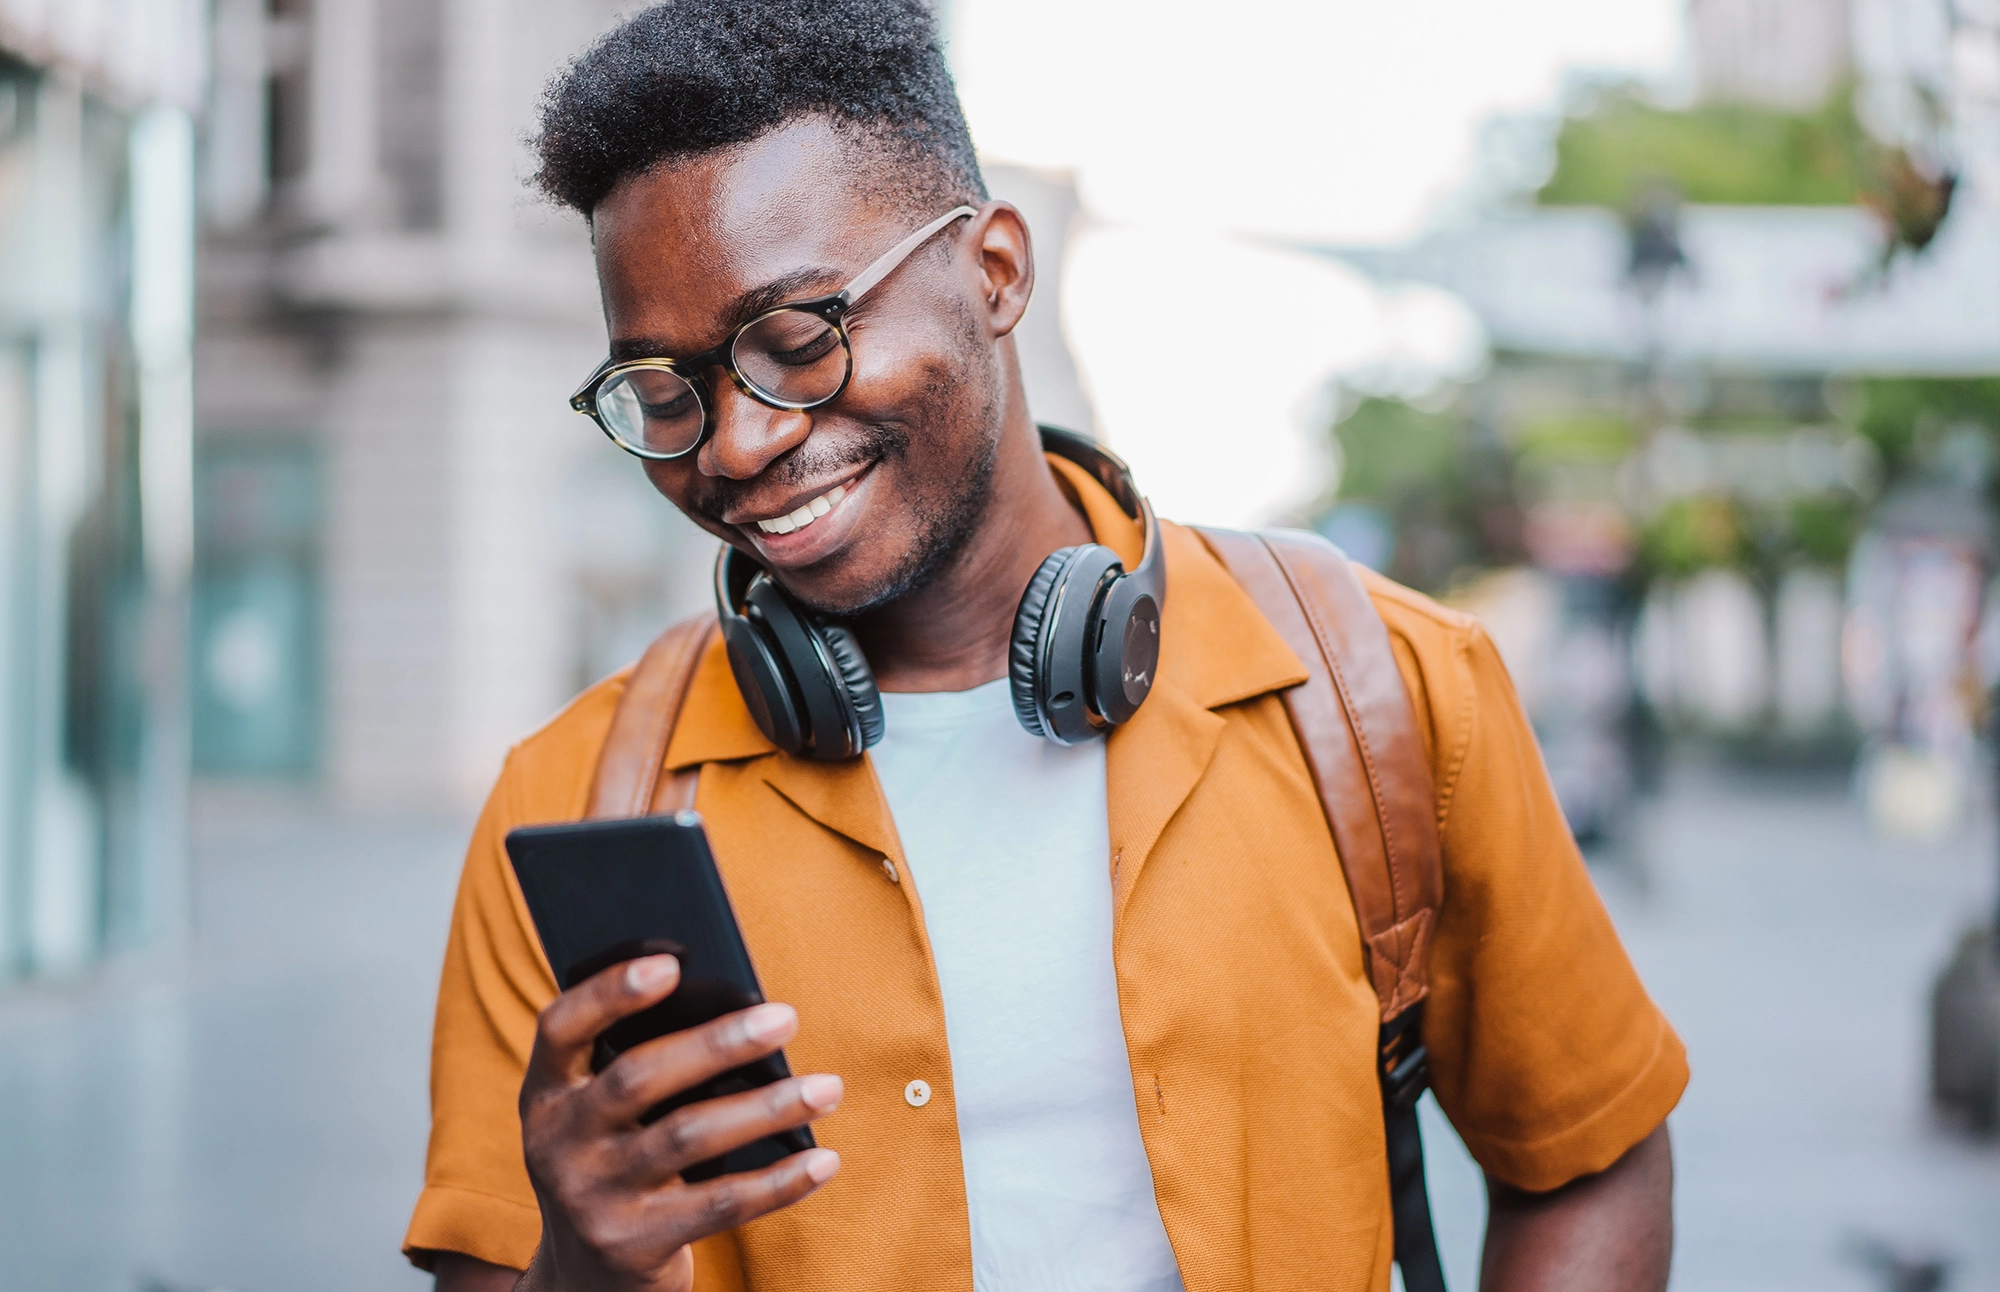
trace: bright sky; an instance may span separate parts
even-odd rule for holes
[[[1621,70],[1658,78],[1676,66],[1683,0],[1245,0],[1193,5],[1180,0],[950,0],[950,53],[976,143],[988,158],[1072,171],[1094,227],[1075,240],[1064,268],[1062,318],[1107,441],[1126,456],[1162,514],[1223,524],[1258,524],[1325,490],[1333,468],[1324,437],[1328,378],[1359,373],[1465,375],[1484,355],[1477,322],[1442,293],[1377,287],[1337,263],[1256,243],[1274,237],[1351,245],[1400,243],[1419,235],[1435,207],[1471,177],[1481,123],[1496,113],[1551,109],[1570,70]]]
[[[1627,69],[1655,76],[1671,69],[1678,55],[1681,0],[1208,0],[950,0],[950,53],[975,139],[983,153],[998,159],[1077,170],[1086,200],[1103,219],[1149,223],[1171,205],[1182,222],[1346,242],[1397,242],[1415,233],[1432,202],[1463,180],[1471,165],[1479,122],[1495,112],[1547,108],[1570,69]]]

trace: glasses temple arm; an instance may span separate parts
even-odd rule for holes
[[[953,209],[912,233],[885,253],[846,286],[839,294],[846,304],[852,305],[890,274],[905,259],[930,238],[956,220],[977,215],[976,208],[962,205]]]

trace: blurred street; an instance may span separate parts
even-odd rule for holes
[[[426,1286],[395,1251],[420,1174],[431,1000],[464,822],[354,823],[296,809],[207,803],[197,817],[199,949],[183,963],[115,967],[92,984],[0,997],[0,1243],[8,1292],[346,1292]],[[1629,848],[1599,865],[1599,878],[1644,976],[1689,1043],[1696,1078],[1673,1123],[1680,1174],[1675,1288],[1690,1290],[1889,1288],[1851,1255],[1863,1239],[1954,1261],[1947,1288],[2000,1288],[2000,1152],[1939,1129],[1926,1110],[1924,1006],[1930,977],[1961,925],[1993,900],[1991,820],[1952,845],[1922,850],[1874,842],[1841,777],[1743,770],[1682,760],[1644,813]],[[1482,1205],[1477,1174],[1434,1122],[1429,1139],[1434,1192],[1453,1287],[1474,1288]]]
[[[1873,1239],[1908,1257],[1953,1260],[1944,1288],[2000,1289],[2000,1148],[1965,1139],[1937,1124],[1926,1107],[1927,1003],[1931,979],[1965,923],[1991,907],[1995,868],[1991,822],[1982,818],[1970,837],[1933,850],[1886,844],[1872,837],[1843,777],[1684,762],[1672,767],[1664,794],[1646,804],[1628,854],[1598,865],[1597,878],[1645,982],[1687,1042],[1694,1078],[1671,1122],[1677,1166],[1675,1288],[1688,1292],[1903,1288],[1857,1261],[1856,1247]],[[1479,1180],[1461,1149],[1432,1152],[1431,1171],[1453,1287],[1474,1288],[1481,1218]],[[1442,1142],[1442,1120],[1427,1123],[1427,1146]]]
[[[399,1255],[399,1240],[420,1183],[427,1119],[427,1052],[437,973],[467,822],[360,823],[331,820],[313,811],[209,800],[196,814],[196,950],[181,963],[113,964],[99,980],[78,987],[27,989],[0,1001],[0,1285],[12,1292],[347,1292],[429,1286]]]

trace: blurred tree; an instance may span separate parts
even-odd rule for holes
[[[1808,495],[1793,501],[1789,510],[1787,547],[1810,564],[1832,569],[1844,567],[1862,524],[1863,508],[1859,499],[1850,494]]]
[[[1837,94],[1815,113],[1794,113],[1740,103],[1707,103],[1676,111],[1651,104],[1633,86],[1605,89],[1564,121],[1556,138],[1556,168],[1536,196],[1541,205],[1595,205],[1622,209],[1662,184],[1671,185],[1687,202],[1762,205],[1849,205],[1857,203],[1871,182],[1866,161],[1871,145],[1853,109],[1851,92]]]
[[[1802,113],[1738,102],[1708,102],[1678,110],[1650,103],[1636,86],[1604,88],[1564,120],[1556,138],[1556,167],[1536,196],[1541,205],[1595,205],[1623,210],[1633,231],[1634,278],[1644,292],[1647,268],[1664,255],[1668,269],[1684,263],[1667,217],[1674,208],[1672,193],[1686,202],[1731,205],[1860,205],[1874,214],[1883,229],[1880,261],[1849,287],[1857,291],[1878,283],[1896,256],[1926,249],[1944,222],[1957,187],[1957,174],[1930,150],[1883,143],[1869,136],[1854,109],[1854,88],[1848,84],[1815,111]]]
[[[1860,384],[1859,412],[1854,428],[1874,442],[1889,477],[1895,480],[1921,465],[1934,440],[1954,424],[1978,425],[1990,437],[2000,432],[2000,376],[1964,378],[1888,377],[1864,379]]]
[[[1391,506],[1409,493],[1426,489],[1452,475],[1465,438],[1465,417],[1454,408],[1429,412],[1400,400],[1367,396],[1340,420],[1334,431],[1342,452],[1339,492],[1342,499],[1364,499]]]
[[[1515,437],[1523,456],[1537,460],[1618,462],[1630,453],[1638,442],[1635,429],[1628,418],[1600,412],[1583,411],[1560,417],[1538,419],[1521,427]]]
[[[1353,406],[1332,430],[1342,453],[1338,501],[1370,503],[1389,519],[1394,538],[1386,573],[1425,591],[1442,589],[1460,568],[1479,559],[1483,542],[1476,481],[1486,473],[1478,472],[1470,419],[1456,402],[1432,411],[1396,399],[1368,397]]]
[[[1642,530],[1640,548],[1642,563],[1650,575],[1684,578],[1706,568],[1736,566],[1748,556],[1743,524],[1735,502],[1727,496],[1711,494],[1674,499],[1653,516]]]

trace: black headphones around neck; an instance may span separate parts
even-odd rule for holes
[[[1010,642],[1009,673],[1015,712],[1025,730],[1067,746],[1087,740],[1131,719],[1150,692],[1156,670],[1166,575],[1157,522],[1122,460],[1083,436],[1044,425],[1040,430],[1044,449],[1083,467],[1103,485],[1126,514],[1145,525],[1140,565],[1128,574],[1113,551],[1097,543],[1061,548],[1044,559],[1021,597]],[[828,762],[857,757],[884,735],[884,713],[870,667],[848,629],[803,608],[749,556],[725,544],[716,566],[716,602],[732,672],[753,719],[770,741],[789,754]]]

